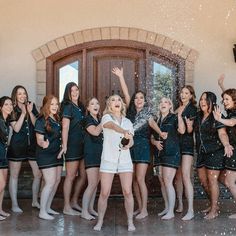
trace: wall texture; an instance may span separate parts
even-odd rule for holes
[[[13,87],[17,84],[21,84],[27,87],[31,100],[36,100],[36,64],[31,52],[40,46],[46,44],[51,41],[71,33],[88,29],[114,26],[136,28],[164,35],[173,39],[197,51],[199,55],[194,68],[194,83],[198,98],[202,91],[211,90],[216,92],[219,96],[220,92],[216,81],[218,76],[222,73],[226,73],[226,87],[235,87],[236,62],[234,62],[232,50],[233,44],[236,43],[236,4],[235,0],[128,0],[99,0],[70,0],[66,1],[48,0],[33,1],[21,0],[20,1],[10,0],[6,1],[0,0],[0,79],[1,85],[0,92],[0,96],[10,93]]]

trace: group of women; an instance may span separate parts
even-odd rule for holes
[[[114,175],[119,174],[124,199],[129,231],[135,230],[133,215],[137,219],[142,219],[148,216],[147,206],[148,194],[145,178],[148,166],[151,162],[150,143],[154,146],[154,164],[157,168],[163,197],[165,204],[164,210],[158,214],[164,220],[173,219],[176,197],[178,201],[177,212],[183,212],[182,198],[184,189],[188,204],[188,209],[182,220],[191,220],[194,216],[193,201],[194,195],[191,179],[194,151],[194,133],[196,140],[197,162],[196,166],[201,184],[209,196],[210,206],[206,211],[205,219],[214,219],[218,214],[219,181],[227,185],[236,200],[236,155],[234,149],[236,145],[236,89],[224,89],[222,76],[219,80],[219,84],[223,90],[222,97],[227,116],[223,116],[216,102],[216,97],[214,93],[207,91],[202,94],[199,101],[199,111],[197,111],[194,89],[188,84],[181,89],[179,106],[174,113],[172,101],[166,97],[162,98],[159,105],[159,114],[154,114],[143,91],[137,91],[131,98],[123,74],[123,70],[116,67],[111,72],[118,77],[124,96],[124,102],[119,95],[111,95],[106,102],[106,107],[102,117],[100,117],[100,104],[96,97],[89,98],[85,106],[81,103],[79,87],[73,82],[67,84],[60,108],[58,99],[52,95],[45,96],[39,113],[33,103],[29,101],[26,89],[22,86],[17,86],[13,89],[11,98],[5,96],[0,99],[0,221],[5,219],[10,215],[2,210],[2,203],[7,177],[8,164],[10,172],[9,189],[12,202],[12,212],[22,212],[17,200],[17,194],[18,178],[21,167],[22,161],[28,160],[33,172],[34,177],[32,189],[33,197],[32,206],[39,208],[39,217],[48,220],[54,219],[54,215],[59,214],[50,207],[60,182],[63,163],[65,160],[66,174],[64,185],[64,206],[63,213],[70,215],[80,215],[85,219],[91,220],[99,217],[94,230],[101,230]],[[101,187],[98,202],[98,213],[94,209],[94,204],[97,187],[101,181]],[[82,209],[78,204],[78,199],[87,179],[88,184],[82,199]],[[132,191],[132,186],[137,201],[138,209],[134,212],[134,201]],[[42,175],[44,180],[39,203],[38,197]],[[9,129],[13,132],[9,138]],[[235,214],[230,218],[236,218]]]

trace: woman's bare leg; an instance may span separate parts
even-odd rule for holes
[[[204,218],[207,219],[213,219],[217,217],[218,215],[218,207],[219,189],[219,184],[218,180],[220,173],[220,171],[218,170],[209,170],[208,168],[207,172],[207,176],[209,184],[210,193],[211,205],[211,209],[208,213]]]
[[[162,166],[159,166],[159,174],[158,176],[161,186],[162,198],[163,196],[165,206],[164,210],[162,212],[158,213],[158,216],[162,216],[166,214],[168,211],[168,201],[165,185],[163,179],[163,171]]]
[[[168,202],[168,212],[160,219],[167,220],[172,219],[174,216],[174,211],[176,195],[175,190],[173,185],[173,181],[176,173],[176,169],[168,167],[162,167],[163,169],[163,179],[165,186],[167,194]]]
[[[42,174],[38,167],[37,162],[35,161],[29,161],[29,163],[31,167],[34,178],[33,177],[32,190],[32,207],[36,207],[36,208],[40,209],[40,205],[38,201],[40,186]]]
[[[181,213],[183,210],[183,187],[182,170],[182,163],[181,165],[178,169],[176,173],[175,180],[174,182],[176,191],[177,201],[177,205],[176,212]]]
[[[12,211],[17,213],[21,213],[23,212],[21,208],[19,207],[17,198],[18,180],[19,175],[22,163],[23,162],[19,162],[9,161],[10,176],[9,183],[9,191],[12,203]]]
[[[90,168],[86,169],[88,181],[88,185],[83,195],[82,204],[82,212],[81,217],[85,219],[90,220],[95,219],[95,218],[91,213],[89,210],[89,207],[92,211],[93,210],[93,206],[90,206],[91,201],[94,202],[94,193],[96,194],[95,190],[96,191],[99,180],[99,168],[95,167],[97,168]]]
[[[227,169],[226,174],[225,183],[228,188],[229,188],[231,193],[233,196],[234,200],[236,200],[236,171],[228,170]],[[233,214],[228,217],[231,219],[236,219],[236,214]]]
[[[125,207],[128,220],[128,231],[134,231],[135,229],[135,227],[133,223],[133,217],[134,205],[134,201],[132,191],[132,182],[133,174],[128,172],[129,173],[120,173],[119,175],[121,183],[122,190],[124,197]]]
[[[65,163],[66,167],[66,175],[63,187],[64,193],[64,204],[63,213],[67,215],[79,215],[78,212],[74,211],[71,206],[70,204],[70,200],[72,189],[73,184],[74,180],[75,179],[78,172],[79,161],[69,161]]]
[[[148,216],[147,205],[148,196],[148,192],[145,180],[147,170],[148,166],[148,164],[143,163],[139,163],[137,164],[136,165],[136,178],[138,185],[141,196],[142,206],[141,211],[136,217],[136,219],[142,219]]]
[[[188,202],[188,209],[187,214],[181,219],[184,220],[189,220],[193,219],[194,216],[193,203],[194,194],[193,187],[191,179],[191,170],[193,162],[193,157],[188,155],[183,155],[182,158],[182,177],[185,190],[185,194]]]
[[[10,214],[4,211],[2,207],[3,200],[5,188],[6,187],[7,179],[8,169],[0,169],[0,214],[2,218],[2,221],[6,217],[10,216]]]
[[[98,219],[97,223],[94,227],[94,230],[99,231],[100,231],[103,224],[103,221],[105,213],[107,208],[107,204],[108,198],[110,194],[112,184],[114,176],[114,174],[101,172],[100,174],[101,184],[101,189],[99,198],[98,203]]]
[[[43,169],[42,168],[43,177],[45,181],[45,183],[41,193],[40,204],[40,208],[39,217],[42,219],[49,220],[53,220],[54,218],[53,216],[49,215],[47,211],[47,207],[50,196],[52,193],[56,180],[57,172],[56,167],[51,167],[53,168]]]
[[[86,174],[84,160],[80,160],[79,163],[79,176],[77,178],[75,185],[74,193],[71,199],[71,207],[76,210],[81,211],[82,211],[82,208],[78,205],[78,201],[80,194],[83,189],[86,182],[87,176]]]
[[[58,186],[61,180],[61,178],[62,166],[58,166],[57,168],[56,166],[56,179],[55,183],[53,187],[53,189],[49,197],[46,208],[47,208],[47,212],[50,214],[54,214],[55,215],[59,214],[59,213],[51,209],[51,205],[54,197],[56,193]]]
[[[200,181],[201,185],[203,188],[209,199],[210,194],[209,185],[207,177],[207,172],[205,167],[202,167],[197,169],[199,181]],[[206,213],[210,211],[211,207],[210,206],[208,207],[201,212]]]

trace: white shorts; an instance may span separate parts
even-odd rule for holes
[[[100,168],[100,172],[111,173],[118,173],[133,172],[133,164],[132,162],[126,163],[118,163],[120,162],[116,163],[107,161],[103,159],[101,161]]]

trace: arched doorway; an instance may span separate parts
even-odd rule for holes
[[[33,55],[37,62],[37,105],[40,106],[42,98],[45,94],[54,94],[61,98],[66,83],[72,80],[78,83],[81,89],[81,98],[84,103],[88,97],[97,96],[104,109],[106,97],[114,93],[122,93],[118,82],[114,75],[112,75],[111,70],[114,66],[124,67],[125,77],[131,94],[137,89],[141,89],[145,91],[149,100],[155,108],[159,98],[163,95],[167,95],[171,96],[175,104],[179,89],[184,83],[193,84],[193,74],[194,62],[197,56],[197,52],[176,41],[164,36],[143,30],[119,27],[110,27],[80,31],[54,40],[33,51]],[[157,194],[161,190],[155,186],[158,180],[152,175],[152,168],[150,167],[148,172],[147,179],[150,194]],[[120,194],[119,183],[116,179],[112,194]]]

